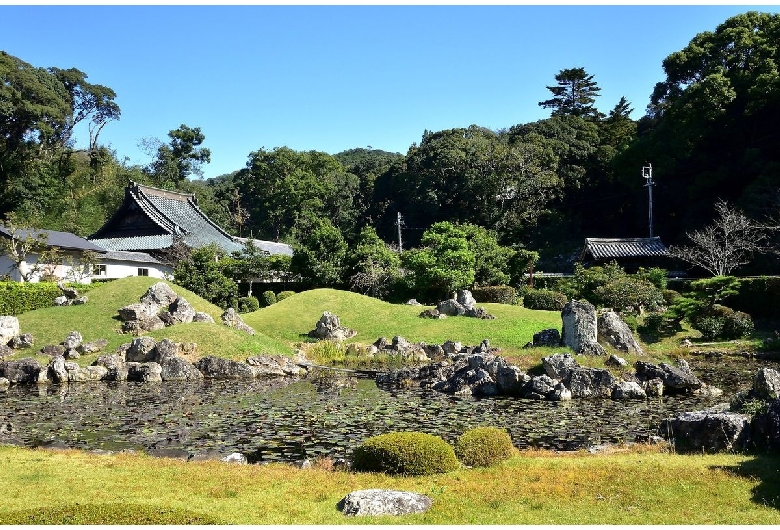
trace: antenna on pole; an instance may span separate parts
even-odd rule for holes
[[[402,213],[401,215],[400,210],[397,214],[397,220],[396,222],[398,238],[398,245],[399,253],[403,252],[402,241],[402,226],[404,226],[404,222],[402,218]]]
[[[647,181],[644,187],[648,187],[649,201],[648,217],[649,229],[649,237],[653,237],[653,203],[652,188],[654,184],[652,177],[652,166],[649,162],[647,165],[642,167],[642,175]]]

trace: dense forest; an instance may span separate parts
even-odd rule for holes
[[[533,250],[539,253],[538,269],[569,271],[585,237],[647,237],[647,191],[640,171],[651,162],[654,176],[654,232],[668,244],[685,243],[686,233],[711,223],[719,199],[733,204],[754,220],[774,215],[780,203],[780,15],[750,12],[728,19],[711,32],[696,34],[687,46],[662,61],[666,78],[647,90],[650,95],[645,115],[636,121],[630,117],[634,103],[625,99],[601,105],[598,81],[581,66],[563,68],[550,83],[548,101],[526,103],[551,110],[548,118],[495,130],[473,125],[442,131],[423,131],[419,144],[412,144],[405,154],[358,148],[335,154],[279,148],[250,152],[244,167],[213,179],[201,179],[201,167],[210,160],[203,130],[182,124],[165,139],[148,144],[152,160],[146,166],[128,165],[120,154],[100,144],[101,129],[122,116],[111,88],[87,82],[87,74],[75,68],[39,67],[0,51],[0,218],[12,218],[17,225],[69,231],[86,237],[98,229],[120,204],[128,181],[196,193],[201,208],[216,222],[235,235],[288,242],[311,254],[309,260],[343,256],[327,285],[348,274],[350,260],[383,242],[408,249],[427,246],[423,237],[446,238],[449,225],[463,227],[468,240],[477,241],[485,231],[513,255]],[[778,273],[776,259],[757,259],[747,272]],[[88,124],[89,142],[85,149],[74,149],[74,126]]]

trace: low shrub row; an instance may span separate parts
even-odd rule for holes
[[[56,283],[49,282],[31,283],[21,283],[20,282],[0,282],[0,315],[17,315],[34,310],[53,306],[54,300],[62,294]],[[81,294],[93,287],[86,284],[67,284],[77,289]]]
[[[543,289],[526,289],[523,298],[523,306],[528,309],[539,310],[561,311],[567,302],[567,296],[560,292]]]
[[[296,293],[293,291],[282,291],[276,295],[272,290],[267,290],[263,292],[262,291],[260,299],[253,296],[242,297],[238,299],[238,305],[237,309],[239,313],[250,313],[256,311],[262,307],[267,307],[287,298]]]
[[[516,305],[518,302],[518,294],[516,289],[510,286],[503,285],[499,286],[480,286],[472,288],[472,294],[478,303],[499,303],[512,305]]]

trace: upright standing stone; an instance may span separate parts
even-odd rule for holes
[[[564,307],[561,313],[562,323],[562,343],[571,348],[576,353],[599,355],[606,355],[606,351],[597,341],[597,317],[595,307],[587,301],[570,300]]]

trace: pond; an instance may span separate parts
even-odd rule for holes
[[[278,461],[289,462],[320,456],[344,459],[367,437],[395,430],[414,430],[436,434],[451,442],[466,429],[486,425],[506,428],[518,448],[534,447],[573,450],[607,442],[642,441],[655,434],[660,420],[678,412],[698,410],[728,401],[735,391],[749,388],[754,374],[762,365],[777,368],[776,363],[731,359],[705,359],[699,356],[688,361],[702,381],[724,389],[723,397],[669,396],[638,401],[588,400],[549,402],[506,397],[486,398],[456,397],[422,389],[389,390],[380,388],[370,379],[358,379],[351,388],[320,388],[311,381],[234,381],[208,380],[197,383],[88,383],[42,386],[13,386],[5,393],[0,393],[0,425],[7,434],[0,435],[0,443],[15,443],[31,447],[46,446],[99,450],[139,450],[162,456],[210,457],[240,452],[254,462]]]

